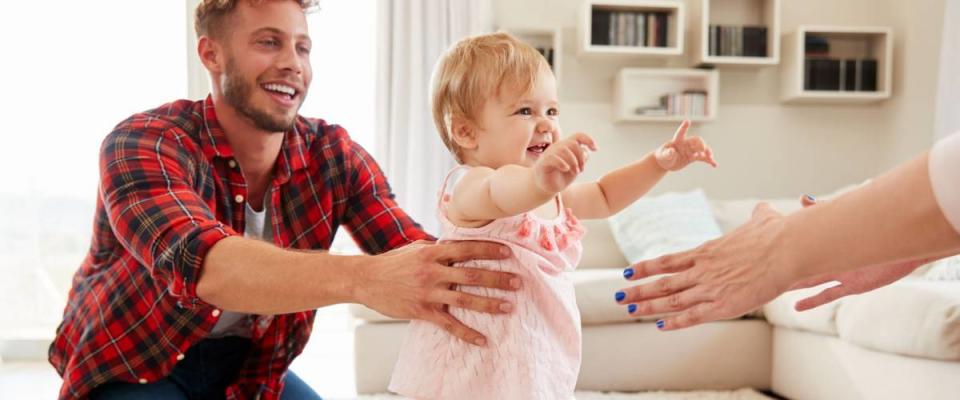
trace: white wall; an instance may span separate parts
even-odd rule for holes
[[[752,69],[720,69],[719,119],[694,125],[694,132],[704,137],[713,147],[721,167],[715,170],[700,166],[667,177],[654,191],[682,190],[701,186],[713,198],[797,196],[803,193],[824,194],[851,183],[862,181],[927,148],[932,141],[943,0],[921,0],[909,2],[894,0],[783,0],[781,11],[782,32],[793,31],[799,24],[891,26],[895,33],[893,98],[873,105],[786,105],[779,102],[779,71],[777,66]],[[590,179],[649,152],[669,138],[676,126],[669,123],[613,123],[610,118],[613,78],[620,68],[631,66],[681,66],[685,60],[666,61],[613,58],[598,59],[577,57],[575,44],[576,20],[582,0],[529,1],[495,0],[495,23],[502,28],[562,26],[564,53],[561,89],[561,124],[566,133],[586,130],[600,142],[600,154],[592,158],[584,177]]]

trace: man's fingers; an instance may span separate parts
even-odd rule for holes
[[[684,120],[678,128],[674,136],[672,141],[675,142],[684,140],[686,136],[686,133],[690,125],[690,120]]]
[[[513,309],[513,305],[509,302],[492,298],[479,296],[453,290],[434,290],[428,298],[431,303],[444,304],[453,307],[487,313],[494,314],[510,313]]]
[[[816,295],[805,298],[795,303],[795,311],[804,311],[829,303],[846,295],[846,289],[843,284],[842,284],[825,289]]]
[[[694,266],[695,260],[694,256],[699,247],[694,249],[672,254],[665,255],[654,259],[639,262],[624,270],[624,277],[629,280],[636,280],[655,275],[678,272],[686,270]]]
[[[486,339],[481,333],[468,327],[448,313],[443,311],[437,310],[426,320],[436,324],[449,333],[469,343],[479,346],[486,346]]]
[[[621,292],[625,293],[624,299],[617,301],[622,304],[634,303],[650,299],[661,298],[679,293],[697,284],[691,279],[689,274],[677,274],[675,275],[665,276],[647,283],[624,289]]]
[[[723,318],[719,313],[719,310],[713,302],[704,302],[691,307],[680,313],[663,319],[657,322],[658,329],[666,331],[680,329],[689,327]]]
[[[434,246],[433,251],[437,252],[436,257],[437,262],[446,265],[467,260],[482,259],[488,259],[492,260],[508,258],[512,253],[509,247],[497,243],[476,241],[461,241],[463,242],[444,243]]]
[[[472,286],[493,288],[507,290],[515,290],[520,288],[521,284],[520,278],[511,273],[481,269],[477,268],[459,267],[455,268],[446,268],[443,272],[443,282],[453,283],[466,286]]]

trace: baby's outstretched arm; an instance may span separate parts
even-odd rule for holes
[[[689,121],[683,121],[672,139],[654,152],[648,154],[639,160],[606,174],[597,181],[573,185],[563,192],[563,199],[566,206],[572,209],[575,215],[581,218],[592,219],[606,218],[615,214],[647,193],[669,171],[679,170],[696,161],[701,161],[716,167],[716,162],[713,157],[712,151],[700,137],[687,137],[686,132],[690,125]]]
[[[547,202],[567,187],[583,170],[587,157],[585,147],[592,150],[596,148],[592,138],[582,133],[577,133],[549,146],[531,168],[517,165],[506,165],[496,169],[485,167],[475,167],[470,169],[454,188],[452,198],[448,208],[448,217],[455,222],[461,222],[473,225],[529,211]]]

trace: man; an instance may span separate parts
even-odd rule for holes
[[[455,284],[516,290],[520,279],[510,274],[446,266],[467,259],[508,257],[508,250],[498,245],[475,243],[406,245],[430,238],[397,205],[377,164],[340,127],[297,115],[311,82],[310,44],[305,15],[316,0],[204,0],[197,8],[198,53],[212,80],[212,94],[202,102],[179,101],[133,116],[116,127],[103,142],[100,159],[101,179],[91,250],[74,278],[64,317],[50,351],[50,361],[64,379],[59,398],[317,398],[316,394],[287,368],[307,342],[316,308],[337,303],[358,302],[391,317],[429,320],[470,343],[485,345],[483,336],[454,319],[444,308],[449,305],[493,313],[509,312],[513,305],[497,299],[475,297],[449,289]],[[339,225],[345,225],[363,250],[376,256],[334,256],[316,251],[328,248]]]

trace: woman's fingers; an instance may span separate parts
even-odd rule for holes
[[[703,302],[691,307],[680,313],[662,319],[657,322],[657,327],[661,330],[666,331],[680,329],[696,325],[708,321],[717,320],[720,313],[715,303],[711,302]]]
[[[636,280],[650,276],[668,273],[674,273],[686,270],[694,266],[695,253],[699,248],[682,252],[666,255],[653,259],[639,262],[625,269],[623,273],[624,277],[628,280]],[[638,286],[646,287],[653,282]]]
[[[639,316],[662,315],[674,313],[688,309],[698,304],[714,300],[714,299],[706,295],[703,290],[684,290],[665,296],[636,302],[628,305],[627,311],[634,316]]]
[[[691,279],[689,274],[682,273],[680,274],[666,276],[646,283],[621,290],[620,292],[624,294],[623,298],[617,301],[622,304],[635,303],[645,300],[666,297],[683,291],[697,284]]]
[[[797,302],[794,307],[796,311],[805,311],[831,302],[849,294],[843,284],[841,284],[826,289],[815,295],[803,299]]]

